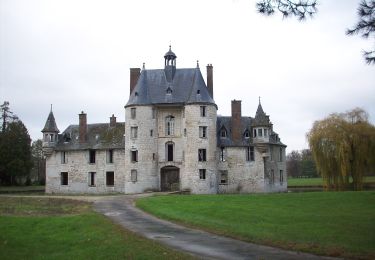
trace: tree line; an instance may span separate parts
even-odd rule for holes
[[[23,123],[10,109],[9,102],[5,101],[0,107],[1,113],[1,120],[2,124],[0,130],[0,185],[28,185],[35,183],[44,184],[45,180],[45,174],[44,161],[42,153],[42,141],[38,140],[31,143],[31,139],[26,127]]]
[[[288,177],[297,178],[312,178],[317,177],[319,176],[317,170],[316,171],[316,166],[311,150],[307,149],[305,149],[301,151],[293,151],[288,154],[286,160],[286,166]]]

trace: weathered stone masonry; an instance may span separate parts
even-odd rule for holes
[[[87,115],[83,112],[79,114],[79,124],[70,126],[60,135],[52,110],[43,129],[43,150],[46,157],[46,193],[138,193],[148,191],[188,190],[195,194],[274,192],[286,191],[287,183],[285,161],[285,145],[281,143],[278,134],[274,132],[272,124],[259,102],[255,117],[242,116],[241,101],[232,100],[232,115],[228,117],[217,115],[217,106],[213,99],[213,64],[207,65],[207,86],[204,81],[199,67],[186,69],[176,69],[176,55],[169,49],[164,58],[164,69],[151,70],[135,68],[130,68],[130,96],[125,108],[126,124],[116,122],[116,117],[110,117],[109,123],[97,124],[87,124]]]

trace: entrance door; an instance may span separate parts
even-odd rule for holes
[[[161,169],[161,191],[175,191],[179,190],[179,169],[176,167],[171,166],[169,167],[165,167]]]

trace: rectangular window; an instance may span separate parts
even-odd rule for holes
[[[206,149],[198,149],[198,160],[201,161],[206,161]]]
[[[173,161],[173,143],[167,143],[166,148],[167,146],[167,161]]]
[[[279,161],[282,162],[283,158],[283,148],[280,147],[279,150]]]
[[[66,153],[67,152],[63,151],[61,153],[61,164],[66,164],[67,162],[67,158]]]
[[[185,127],[184,129],[184,135],[186,138],[187,135],[187,131]]]
[[[136,150],[132,151],[131,152],[131,162],[137,162],[138,160],[138,151]]]
[[[257,137],[257,130],[255,129],[253,129],[253,137]]]
[[[280,170],[280,174],[279,179],[280,181],[280,185],[283,185],[283,170]]]
[[[264,137],[268,137],[268,129],[265,128],[264,131]]]
[[[225,160],[225,153],[224,155],[225,151],[225,147],[221,147],[220,152],[220,161],[224,162]]]
[[[273,146],[270,146],[270,160],[273,161]]]
[[[137,182],[137,170],[133,170],[135,169],[131,170],[131,181],[133,182]]]
[[[154,108],[152,108],[152,119],[155,119],[156,117],[156,109]]]
[[[113,158],[114,152],[111,148],[110,150],[107,150],[106,157],[106,162],[109,163],[113,163]]]
[[[61,185],[68,185],[68,172],[61,172],[61,177],[60,175],[61,179]]]
[[[131,108],[131,119],[136,119],[136,108]]]
[[[152,156],[154,162],[156,158],[156,154],[154,152],[152,155]]]
[[[112,171],[108,171],[110,172],[106,172],[106,186],[114,186],[114,172]]]
[[[88,177],[88,185],[91,186],[95,186],[95,172],[89,172]]]
[[[228,171],[220,171],[220,184],[228,184]]]
[[[96,151],[94,150],[89,150],[89,163],[94,164],[96,161]]]
[[[153,130],[151,128],[150,132],[150,136],[153,137]]]
[[[254,151],[254,147],[252,146],[248,147],[247,148],[246,157],[246,161],[253,161],[255,160]]]
[[[207,126],[199,126],[199,137],[202,138],[207,138]]]
[[[269,182],[270,184],[274,184],[274,178],[275,178],[274,174],[274,170],[272,169],[271,169]]]
[[[262,130],[264,129],[259,128],[258,131],[258,136],[261,137],[263,136],[263,131]]]
[[[199,169],[199,177],[201,180],[205,180],[206,178],[206,169]]]
[[[135,139],[136,137],[137,139],[137,135],[138,127],[131,127],[131,138]]]
[[[200,106],[200,116],[202,117],[206,117],[206,106]]]

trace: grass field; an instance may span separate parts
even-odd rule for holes
[[[0,197],[0,259],[7,259],[189,259],[190,256],[171,250],[157,243],[140,237],[114,224],[103,216],[92,211],[91,204],[72,200],[67,200],[43,198],[28,198]]]
[[[321,186],[323,185],[323,181],[322,178],[288,178],[288,186]],[[375,176],[368,176],[370,177],[365,177],[364,183],[375,183]]]
[[[288,249],[297,250],[332,256],[359,257],[374,259],[375,255],[375,192],[313,192],[309,193],[270,194],[244,195],[197,195],[185,196],[181,195],[167,196],[160,196],[140,199],[136,202],[138,207],[159,217],[225,235],[256,243],[271,245]]]

